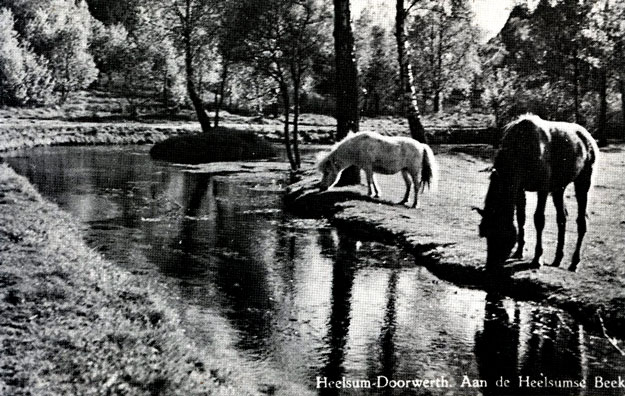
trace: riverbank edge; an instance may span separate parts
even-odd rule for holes
[[[286,395],[311,393],[307,388],[290,382],[283,374],[258,370],[254,363],[245,360],[229,349],[221,350],[215,345],[199,346],[186,335],[180,324],[180,318],[168,299],[176,297],[164,285],[120,269],[86,246],[81,228],[71,216],[41,196],[26,178],[18,175],[4,163],[0,167],[0,209],[2,216],[0,227],[0,337],[4,351],[0,356],[0,394],[77,394],[102,393],[139,395],[148,394],[230,394],[244,395],[277,394]]]
[[[200,127],[155,125],[136,123],[85,123],[63,122],[43,120],[31,120],[27,123],[20,119],[20,123],[13,125],[0,125],[0,153],[21,149],[26,149],[41,146],[70,145],[108,145],[151,144],[163,141],[168,138],[174,136],[195,134],[200,132]]]
[[[516,267],[509,267],[500,274],[492,274],[484,271],[483,262],[472,257],[463,257],[468,247],[460,245],[467,241],[457,241],[450,237],[455,231],[448,226],[446,232],[432,232],[423,229],[424,223],[421,212],[399,205],[390,205],[368,197],[363,186],[341,187],[319,194],[316,185],[320,179],[310,170],[302,180],[289,186],[285,198],[286,209],[301,217],[325,218],[334,226],[350,235],[364,239],[399,246],[414,254],[418,262],[439,278],[461,286],[476,288],[521,300],[543,302],[568,312],[598,334],[625,339],[625,293],[607,298],[603,288],[609,285],[594,282],[579,288],[581,281],[577,275],[562,268],[543,266],[538,270],[528,270],[529,262],[519,262]],[[484,260],[486,246],[484,242]]]

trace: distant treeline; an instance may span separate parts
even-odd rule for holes
[[[0,106],[39,106],[62,102],[74,91],[94,87],[123,95],[137,107],[145,100],[156,100],[171,111],[190,104],[257,114],[280,114],[281,108],[298,103],[301,111],[333,114],[335,107],[335,71],[333,37],[333,12],[331,2],[318,0],[53,0],[4,0],[0,8]],[[408,2],[407,34],[414,84],[422,112],[478,110],[492,112],[500,126],[520,113],[531,111],[545,117],[581,122],[601,137],[625,135],[620,127],[625,111],[625,3],[603,0],[541,0],[533,9],[521,2],[514,9],[500,34],[486,42],[475,22],[470,0],[424,0]],[[359,80],[359,100],[363,115],[372,116],[401,114],[403,92],[400,86],[394,28],[388,26],[388,18],[380,18],[381,8],[369,7],[353,19]]]

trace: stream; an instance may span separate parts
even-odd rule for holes
[[[270,164],[258,163],[262,171],[205,173],[199,168],[152,161],[145,146],[47,147],[12,153],[4,159],[19,173],[27,177],[44,196],[75,216],[84,226],[88,244],[122,268],[141,276],[159,278],[179,296],[178,307],[188,332],[199,345],[235,349],[241,355],[276,370],[322,394],[545,395],[624,395],[625,388],[604,386],[625,377],[625,359],[602,337],[591,334],[562,310],[460,287],[438,279],[419,264],[419,259],[395,247],[357,239],[332,227],[327,221],[295,218],[281,206],[286,174]],[[434,387],[416,386],[413,379],[430,380]],[[313,150],[303,153],[309,160],[315,156]]]

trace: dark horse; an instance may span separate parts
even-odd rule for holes
[[[574,183],[578,209],[577,225],[578,229],[577,243],[569,270],[575,271],[580,261],[580,250],[587,227],[586,222],[586,210],[593,169],[598,160],[599,150],[596,143],[587,130],[573,123],[546,121],[537,116],[528,114],[505,126],[501,147],[496,156],[485,203],[484,209],[475,208],[482,216],[480,227],[480,236],[487,239],[487,269],[498,269],[510,255],[516,239],[517,249],[512,258],[521,259],[523,254],[525,214],[525,191],[535,191],[539,194],[534,218],[537,234],[535,253],[531,266],[538,269],[543,251],[542,244],[542,233],[545,221],[544,211],[548,194],[551,192],[557,215],[558,237],[556,253],[553,266],[559,266],[563,257],[563,250],[567,212],[564,203],[564,191],[568,184]],[[515,207],[519,229],[518,236],[513,221]]]

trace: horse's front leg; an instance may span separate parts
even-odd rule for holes
[[[369,168],[364,168],[367,180],[368,196],[372,196],[372,185],[373,187],[373,191],[375,192],[375,196],[373,197],[377,198],[379,195],[379,193],[374,179],[373,170]]]
[[[556,250],[556,254],[553,262],[551,265],[555,267],[558,267],[562,261],[565,238],[567,213],[566,208],[564,202],[564,187],[556,191],[552,192],[552,196],[553,200],[556,210],[556,218],[558,230],[558,237]]]
[[[406,190],[403,199],[398,203],[402,205],[405,204],[408,200],[410,192],[411,184],[412,184],[409,172],[406,170],[402,170],[401,172],[406,186]]]
[[[542,234],[545,224],[545,209],[548,192],[538,192],[537,207],[534,216],[534,220],[536,231],[536,244],[534,258],[531,264],[531,268],[539,268],[541,264],[540,259],[542,255],[543,251],[542,242]]]
[[[519,190],[516,202],[516,211],[518,231],[517,240],[517,248],[512,258],[521,260],[523,257],[523,252],[525,243],[524,236],[525,236],[524,229],[526,218],[526,201],[525,192],[523,189],[519,189]]]

